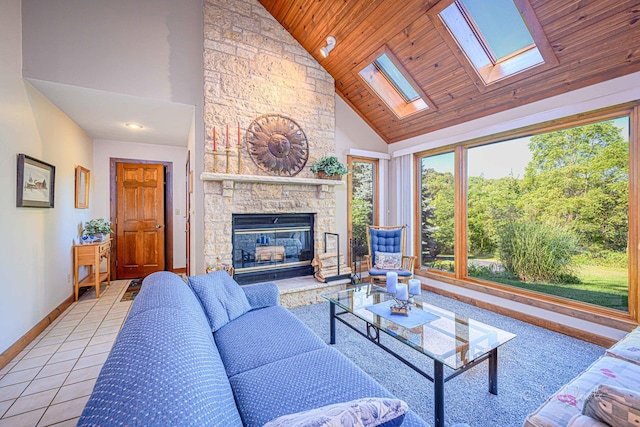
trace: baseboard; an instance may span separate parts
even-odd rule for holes
[[[495,305],[484,301],[480,301],[470,297],[455,293],[423,283],[423,288],[440,295],[474,306],[516,319],[524,322],[560,333],[607,348],[611,347],[617,341],[609,338],[555,322],[544,319],[504,307]]]
[[[2,369],[25,348],[48,326],[74,302],[74,296],[73,294],[64,301],[17,341],[1,354],[0,355],[0,369]]]
[[[186,274],[186,267],[182,267],[184,268],[176,268],[172,270],[171,271],[176,274]]]

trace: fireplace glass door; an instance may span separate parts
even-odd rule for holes
[[[240,283],[247,283],[303,275],[312,274],[311,263],[313,256],[312,216],[306,215],[304,219],[300,218],[285,218],[275,215],[256,215],[252,216],[242,215],[242,218],[234,218],[233,243],[233,261],[236,279]]]

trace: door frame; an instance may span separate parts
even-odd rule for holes
[[[166,161],[158,161],[120,158],[110,158],[110,220],[114,225],[117,217],[117,189],[116,176],[118,163],[161,164],[164,166],[164,187],[165,209],[165,260],[164,271],[173,271],[173,191],[172,187],[173,183],[173,163]],[[112,275],[117,276],[117,269],[115,265],[117,255],[111,257],[111,269]],[[112,241],[111,250],[113,254],[117,254],[117,232]],[[114,276],[113,280],[119,279]]]

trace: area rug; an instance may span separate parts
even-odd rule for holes
[[[419,297],[446,310],[462,312],[470,317],[516,334],[515,338],[499,348],[498,366],[498,396],[488,393],[488,367],[486,362],[445,383],[445,422],[448,427],[458,423],[467,423],[472,427],[521,427],[528,414],[532,412],[563,385],[576,376],[604,353],[604,348],[434,294],[427,292]],[[412,409],[427,422],[433,425],[433,384],[366,339],[340,323],[336,321],[336,348],[374,378],[393,394],[407,402]],[[321,303],[292,309],[293,313],[328,343],[329,339],[329,303]],[[431,360],[382,333],[381,340],[386,345],[427,372],[433,372],[433,364]],[[445,375],[452,372],[445,367]]]
[[[137,279],[132,279],[127,288],[127,289],[123,295],[121,301],[130,301],[135,299],[141,288],[143,279],[141,277]]]

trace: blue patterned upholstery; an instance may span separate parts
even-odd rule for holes
[[[248,285],[242,286],[242,289],[245,293],[245,295],[252,309],[254,309],[272,306],[279,305],[280,299],[279,289],[275,283],[270,282],[253,285]]]
[[[164,307],[140,312],[136,316],[128,317],[97,380],[94,390],[78,422],[78,426],[112,426],[117,425],[142,426],[242,426],[221,359],[210,337],[211,331],[194,321],[190,315],[178,309]]]
[[[394,397],[367,374],[336,350],[325,346],[324,348],[277,361],[233,376],[230,380],[245,427],[258,427],[280,416],[308,410],[319,407],[366,397]],[[428,425],[409,410],[403,426]]]
[[[221,271],[215,271],[207,274],[189,277],[188,281],[189,285],[200,301],[211,326],[213,332],[252,309],[248,301],[245,294],[237,282],[231,278],[227,272]]]
[[[220,283],[238,286],[249,311],[232,320],[213,334],[200,301],[177,275],[170,273],[154,273],[147,278],[104,365],[78,424],[82,426],[244,426],[259,426],[280,416],[336,403],[369,397],[393,398],[391,394],[339,352],[329,347],[290,312],[276,304],[279,298],[277,287],[271,283],[240,287],[225,272],[220,272]],[[403,426],[428,426],[415,413],[407,411]],[[212,309],[227,312],[228,306],[221,305]]]
[[[214,337],[226,369],[227,376],[231,377],[237,374],[272,362],[290,357],[301,353],[326,347],[325,343],[286,309],[280,306],[275,306],[249,312],[215,332]]]
[[[184,281],[176,282],[176,275],[170,272],[156,272],[146,277],[141,288],[139,293],[135,299],[129,313],[129,317],[133,317],[141,312],[159,307],[176,308],[190,315],[199,322],[208,327],[210,327],[207,319],[197,298]]]

